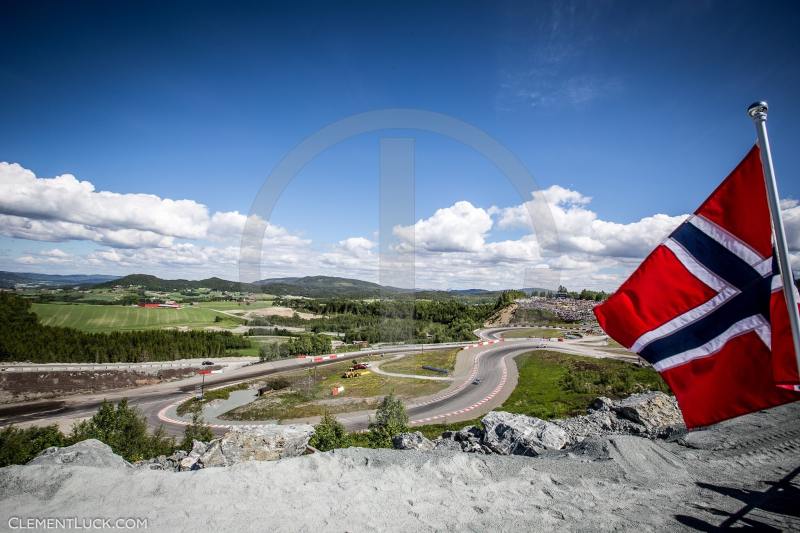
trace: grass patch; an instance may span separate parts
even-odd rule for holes
[[[201,307],[186,307],[179,309],[155,308],[143,308],[131,306],[78,304],[34,303],[31,308],[38,316],[42,325],[67,327],[89,332],[105,332],[133,330],[160,329],[170,327],[185,327],[196,329],[210,326],[221,327],[234,327],[243,323],[244,319],[239,319]]]
[[[267,308],[272,306],[272,300],[259,300],[249,304],[246,304],[234,301],[214,301],[194,302],[193,307],[212,309],[227,311],[246,311]]]
[[[320,416],[327,412],[332,414],[375,409],[378,404],[377,398],[368,398],[358,399],[344,403],[317,403],[318,398],[301,390],[287,390],[285,391],[278,391],[261,397],[247,405],[241,406],[223,414],[220,418],[227,420],[282,420]]]
[[[622,361],[584,357],[546,351],[537,351],[516,357],[519,376],[517,387],[498,410],[524,414],[545,419],[557,418],[584,414],[590,402],[598,396],[621,398],[633,393],[648,390],[658,390],[669,392],[668,386],[653,369],[638,367]]]
[[[229,355],[236,355],[243,356],[258,357],[260,354],[260,343],[255,342],[251,342],[251,346],[246,348],[240,348],[227,351]]]
[[[282,420],[322,415],[325,410],[331,413],[340,413],[374,409],[379,398],[392,392],[403,399],[433,394],[447,388],[450,382],[382,376],[369,371],[364,371],[361,376],[347,379],[340,377],[352,365],[352,361],[344,361],[316,367],[316,378],[312,369],[291,372],[281,375],[287,382],[287,390],[277,391],[243,406],[238,407],[219,417],[231,420]],[[344,391],[337,397],[332,397],[331,388],[337,385],[344,385]],[[381,360],[379,356],[359,358],[359,361],[372,361]]]
[[[512,331],[507,331],[502,334],[504,338],[530,338],[534,337],[539,338],[563,338],[565,333],[563,330],[548,328],[520,328]]]
[[[390,372],[405,374],[414,374],[430,376],[442,376],[441,373],[421,368],[424,366],[430,366],[447,370],[452,372],[455,366],[457,354],[461,349],[455,349],[451,350],[443,350],[417,353],[403,357],[395,361],[389,362],[381,365],[381,369]]]
[[[432,439],[438,438],[444,431],[457,431],[468,426],[474,426],[483,427],[480,418],[470,420],[451,423],[437,424],[433,424],[417,426],[412,427],[412,431],[421,431],[427,438]]]

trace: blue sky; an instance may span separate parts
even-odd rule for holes
[[[41,180],[69,174],[101,191],[150,194],[162,200],[191,200],[209,213],[246,213],[269,172],[291,148],[324,126],[354,114],[386,108],[415,108],[443,113],[477,126],[518,155],[563,215],[555,217],[566,238],[583,236],[592,219],[619,224],[630,252],[576,248],[556,258],[531,247],[514,254],[531,230],[512,222],[511,211],[525,202],[498,171],[480,155],[450,139],[412,131],[387,134],[415,137],[417,241],[430,244],[418,254],[417,285],[443,288],[524,284],[522,270],[548,267],[572,286],[613,288],[683,215],[692,212],[754,143],[754,129],[743,111],[752,100],[767,99],[771,107],[769,124],[782,198],[800,198],[800,130],[799,7],[793,2],[578,2],[358,3],[296,3],[18,2],[5,0],[0,7],[0,161],[18,164]],[[82,216],[78,211],[94,202],[64,201],[54,210],[24,208],[26,198],[5,202],[0,213],[6,216],[0,242],[0,269],[57,272],[149,272],[170,277],[236,276],[235,223],[221,236],[121,217]],[[378,148],[382,133],[354,138],[324,153],[298,175],[278,202],[270,222],[277,232],[261,267],[264,277],[297,274],[334,274],[373,279],[378,221]],[[123,195],[107,207],[113,212],[149,208]],[[36,181],[27,200],[36,207],[47,204],[32,197],[50,186]],[[791,238],[795,238],[796,205],[786,202]],[[460,249],[443,241],[459,232]],[[656,214],[668,215],[662,221],[640,224]],[[199,215],[188,224],[210,225]],[[19,187],[7,173],[6,186]],[[466,201],[471,209],[452,207]],[[606,233],[587,236],[608,240]]]

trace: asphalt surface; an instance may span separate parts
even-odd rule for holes
[[[452,384],[445,390],[433,396],[415,399],[406,406],[412,424],[446,423],[475,418],[500,405],[510,395],[516,384],[516,367],[512,359],[518,355],[546,345],[547,349],[596,357],[611,357],[609,353],[573,341],[555,342],[538,339],[516,339],[500,342],[502,332],[511,328],[493,328],[476,332],[481,339],[492,339],[495,344],[481,346],[476,343],[450,343],[424,346],[424,349],[435,349],[465,347],[460,353]],[[166,408],[191,396],[202,379],[198,376],[189,379],[132,389],[71,397],[60,400],[13,405],[0,408],[0,425],[18,424],[26,422],[51,423],[61,420],[91,416],[105,399],[115,401],[126,397],[130,405],[140,408],[145,415],[151,427],[164,426],[168,433],[178,435],[183,433],[184,425],[173,418],[163,416]],[[205,388],[223,386],[288,371],[381,353],[418,353],[423,347],[419,345],[407,345],[340,354],[336,359],[316,364],[304,359],[294,359],[253,365],[228,371],[222,374],[206,376]],[[339,419],[351,430],[366,429],[372,411],[339,415]],[[215,429],[220,433],[224,428]]]
[[[164,406],[184,399],[193,394],[199,384],[204,383],[205,388],[227,385],[288,371],[333,363],[380,353],[416,353],[423,349],[434,349],[461,347],[470,343],[447,343],[434,345],[412,345],[388,347],[339,354],[336,359],[320,363],[314,363],[306,359],[290,359],[267,363],[260,363],[228,371],[222,374],[209,375],[204,378],[199,376],[175,382],[168,382],[138,388],[92,394],[83,394],[60,399],[12,404],[0,407],[0,426],[37,421],[43,423],[54,423],[63,419],[74,419],[92,415],[104,400],[116,401],[127,398],[129,404],[141,408],[152,428],[163,424],[169,433],[178,434],[183,433],[183,426],[164,422],[157,414]]]

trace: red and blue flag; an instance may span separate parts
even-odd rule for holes
[[[602,328],[614,339],[649,362],[661,374],[677,398],[688,428],[704,426],[747,413],[794,401],[800,400],[800,383],[780,274],[774,255],[772,230],[759,148],[755,145],[744,159],[700,207],[648,256],[622,286],[594,311]]]

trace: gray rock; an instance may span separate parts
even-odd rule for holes
[[[683,425],[682,415],[674,398],[662,392],[655,391],[639,394],[635,394],[616,403],[613,408],[619,417],[643,426],[650,435],[657,436],[669,432],[672,427]]]
[[[199,459],[204,467],[226,466],[252,460],[261,461],[275,460],[281,458],[298,456],[305,453],[308,442],[314,431],[313,427],[307,424],[289,425],[276,425],[245,426],[235,427],[221,438],[211,441]]]
[[[482,420],[485,430],[482,443],[496,453],[506,455],[515,455],[536,456],[546,450],[561,450],[569,441],[567,433],[560,427],[552,423],[533,417],[504,412],[492,411],[485,416]]]
[[[200,456],[195,454],[191,454],[185,458],[180,461],[179,470],[182,471],[196,470],[202,468],[203,465],[199,461]]]
[[[399,434],[392,437],[392,442],[395,449],[404,450],[408,450],[412,449],[419,450],[430,450],[434,448],[434,443],[425,437],[421,432],[417,431],[418,432],[408,432]]]
[[[207,446],[206,452],[200,457],[199,461],[202,463],[203,467],[213,467],[226,466],[228,462],[222,451],[220,440],[216,439],[211,441]]]
[[[471,441],[465,440],[460,442],[461,451],[468,453],[478,453],[482,454],[486,453],[483,446],[477,441]]]
[[[606,397],[598,397],[592,401],[589,407],[589,411],[611,411],[614,405],[612,400]]]
[[[190,454],[197,454],[198,456],[202,455],[206,452],[207,448],[207,444],[201,441],[193,440],[193,445]]]
[[[462,450],[461,444],[452,438],[447,438],[441,437],[433,441],[434,446],[434,450],[456,451],[461,452]]]
[[[119,456],[115,454],[109,446],[96,439],[88,439],[67,447],[51,447],[44,450],[27,464],[36,465],[46,465],[69,464],[79,466],[84,466],[109,468],[130,468],[132,465]]]
[[[475,426],[466,426],[454,434],[454,439],[459,442],[480,442],[483,437],[483,431],[479,428]]]
[[[177,450],[170,456],[166,459],[175,463],[180,463],[181,460],[188,456],[188,452],[181,450]]]

